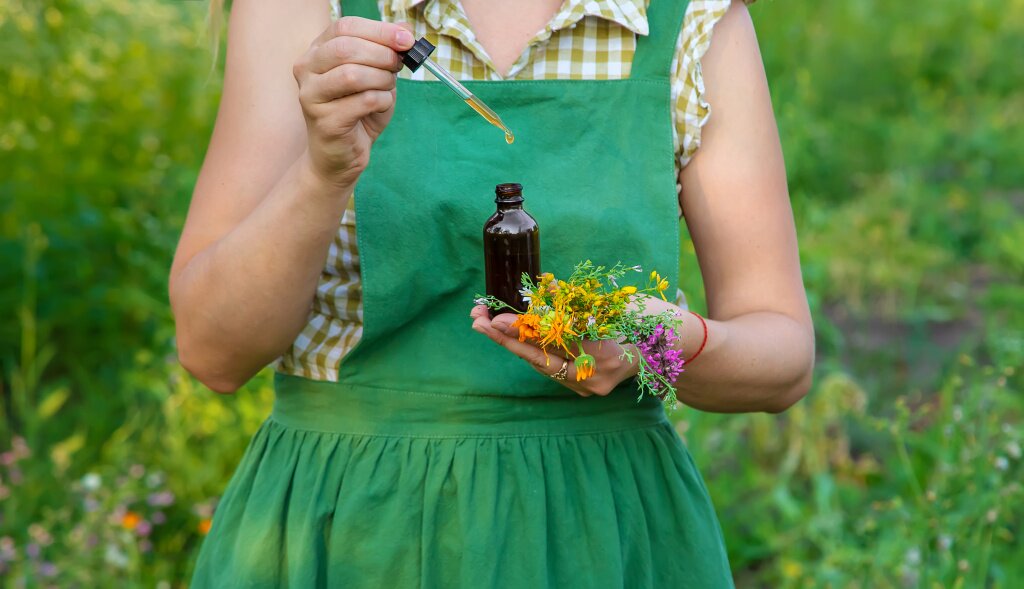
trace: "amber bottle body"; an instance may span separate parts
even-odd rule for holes
[[[523,209],[522,187],[518,184],[501,184],[496,187],[496,198],[497,210],[485,223],[483,233],[485,264],[486,292],[520,311],[525,311],[528,305],[521,293],[523,273],[536,282],[540,273],[540,250],[539,227],[535,219]],[[491,309],[491,316],[502,312]]]

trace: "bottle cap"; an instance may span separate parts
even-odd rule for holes
[[[522,185],[518,183],[506,183],[502,184],[498,184],[495,189],[496,199],[495,197],[495,202],[500,203],[514,203],[523,202],[522,189]]]
[[[409,50],[398,53],[402,58],[403,63],[410,71],[415,72],[426,59],[431,55],[435,48],[425,37],[420,37]]]

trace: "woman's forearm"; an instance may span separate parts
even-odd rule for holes
[[[676,381],[677,398],[684,403],[700,410],[730,413],[765,411],[770,413],[783,411],[801,398],[810,387],[814,358],[814,334],[809,318],[799,320],[778,312],[765,311],[742,314],[719,321],[706,319],[708,340],[696,359],[684,365],[684,371]],[[678,314],[682,324],[677,345],[685,358],[692,358],[700,349],[704,339],[704,329],[699,318],[685,311]],[[679,307],[655,298],[648,298],[645,306],[650,313],[677,312]]]
[[[781,412],[803,397],[810,387],[814,360],[814,335],[811,326],[777,312],[755,312],[720,321],[707,320],[708,340],[703,350],[695,360],[685,366],[685,371],[676,382],[677,396],[683,403],[701,410],[730,413],[764,411]],[[704,335],[700,320],[685,312],[682,342],[685,357],[689,358],[698,350]]]
[[[283,353],[305,325],[330,244],[335,235],[351,191],[333,186],[317,178],[304,155],[292,165],[255,209],[229,232],[191,257],[171,276],[170,295],[176,322],[178,351],[181,363],[207,386],[219,392],[233,392],[264,366]]]

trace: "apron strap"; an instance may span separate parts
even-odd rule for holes
[[[647,15],[649,26],[649,34],[645,37],[638,36],[636,48],[632,64],[630,78],[635,79],[645,79],[668,80],[671,74],[670,70],[676,51],[677,43],[688,5],[689,0],[651,0],[648,6]]]
[[[355,16],[375,20],[381,20],[381,15],[377,0],[341,0],[341,14],[348,16]]]

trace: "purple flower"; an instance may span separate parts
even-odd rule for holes
[[[31,453],[23,437],[15,436],[12,439],[12,450],[16,461],[31,456]]]
[[[147,553],[151,551],[153,547],[152,542],[144,538],[139,544],[139,550],[143,553]]]
[[[685,361],[681,352],[673,347],[679,338],[671,327],[667,328],[662,324],[658,324],[650,336],[636,345],[647,364],[649,369],[669,383],[674,383],[683,370]],[[666,384],[660,379],[652,379],[650,386],[653,391],[660,391]],[[657,396],[663,398],[669,391],[665,391]]]
[[[163,491],[151,494],[150,494],[147,499],[148,504],[155,507],[164,507],[173,504],[175,498],[173,493],[169,491]]]
[[[0,538],[0,563],[3,563],[13,561],[17,556],[14,542],[12,538],[8,536],[4,536],[3,538]]]
[[[39,575],[45,578],[51,578],[56,576],[59,572],[57,567],[54,563],[48,562],[42,562],[39,566],[38,573],[39,571]]]
[[[145,469],[143,465],[139,464],[134,464],[129,468],[129,473],[132,477],[137,479],[141,478],[145,473]]]
[[[141,537],[146,537],[151,533],[152,529],[152,525],[149,521],[145,520],[140,520],[136,526],[135,530],[137,534]]]
[[[163,511],[157,511],[152,514],[151,519],[153,523],[158,525],[162,524],[166,522],[166,517]]]
[[[40,546],[36,543],[33,542],[28,544],[25,549],[26,554],[29,558],[34,560],[39,557],[40,553]]]

